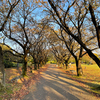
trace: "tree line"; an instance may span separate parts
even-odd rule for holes
[[[18,46],[18,48],[10,48],[14,53],[12,54],[17,54],[17,56],[21,56],[22,57],[24,62],[22,74],[23,76],[26,75],[27,69],[27,56],[28,54],[32,56],[34,61],[34,68],[36,69],[40,67],[41,65],[46,63],[48,54],[48,50],[52,52],[58,63],[65,63],[67,68],[70,57],[73,56],[75,60],[76,63],[77,75],[78,76],[82,75],[83,73],[81,65],[81,61],[82,57],[86,54],[88,54],[90,58],[94,60],[98,66],[99,68],[100,66],[100,61],[99,57],[96,56],[93,51],[100,48],[100,33],[99,18],[100,14],[99,9],[100,9],[99,5],[99,1],[95,2],[93,0],[87,1],[89,0],[34,0],[12,0],[1,0],[0,3],[1,8],[0,9],[0,19],[1,17],[0,26],[1,37],[3,40],[3,44],[9,47],[7,42],[8,42],[14,46]]]

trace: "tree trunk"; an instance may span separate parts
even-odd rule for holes
[[[35,58],[36,57],[33,57],[34,63],[34,70],[37,70],[37,62]]]
[[[94,60],[99,67],[100,69],[100,62],[99,58],[98,58],[89,50],[87,51],[89,56]]]
[[[68,68],[68,63],[69,62],[65,63],[66,67],[67,70]]]
[[[34,70],[37,70],[37,65],[38,64],[34,63]]]
[[[33,57],[34,65],[34,70],[37,70],[37,61],[34,53],[32,56]]]
[[[22,75],[25,76],[26,76],[27,68],[27,55],[28,54],[24,53],[24,63],[22,69]]]
[[[2,78],[2,82],[3,86],[5,86],[5,72],[4,68],[3,57],[2,48],[0,46],[0,72],[2,73],[2,77],[1,76],[0,78]]]
[[[76,63],[76,66],[77,76],[82,76],[83,72],[81,65],[81,59],[75,59]]]
[[[71,54],[70,54],[67,59],[66,61],[65,59],[66,70],[68,67],[68,62],[71,56]]]
[[[68,69],[68,60],[65,60],[66,69]]]
[[[38,62],[38,70],[40,68],[40,64]]]

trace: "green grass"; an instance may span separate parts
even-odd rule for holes
[[[7,96],[4,98],[8,99],[12,96],[9,95],[13,93],[13,89],[11,85],[10,84],[6,84],[6,87],[3,87],[0,83],[0,100],[4,99],[3,98],[3,95]],[[10,86],[7,86],[8,85]],[[2,96],[2,97],[1,98],[1,96]]]
[[[17,67],[17,63],[15,62],[13,62],[13,66],[16,67]],[[19,67],[21,67],[23,64],[24,63],[19,63]]]
[[[68,75],[72,77],[74,78],[75,78],[75,79],[80,81],[80,83],[83,83],[90,88],[90,90],[94,93],[100,94],[100,68],[95,64],[91,65],[83,64],[81,65],[83,70],[83,75],[79,77],[75,75],[77,75],[77,73],[72,73]],[[71,68],[68,68],[67,71],[65,67],[64,66],[64,71],[66,71],[70,72],[70,70],[76,70],[76,65],[75,64],[71,64]]]
[[[88,85],[90,86],[92,92],[99,94],[100,94],[100,84],[94,84],[96,83]]]

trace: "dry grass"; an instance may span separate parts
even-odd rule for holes
[[[67,75],[73,79],[74,80],[78,81],[80,84],[82,86],[87,90],[97,96],[100,97],[100,69],[96,64],[92,65],[88,65],[82,64],[83,74],[84,75],[79,77],[75,75],[78,75],[76,73],[76,68],[75,64],[72,64],[71,67],[66,70],[65,66],[63,69],[63,71],[67,73]],[[72,73],[70,70],[75,70],[75,72]]]

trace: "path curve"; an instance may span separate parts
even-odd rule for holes
[[[98,99],[87,92],[85,89],[78,85],[78,82],[76,82],[71,79],[64,73],[53,64],[48,67],[47,71],[41,73],[42,75],[42,76],[38,82],[36,83],[34,84],[36,85],[31,86],[30,91],[31,92],[22,99],[23,100],[100,100],[100,99]]]

